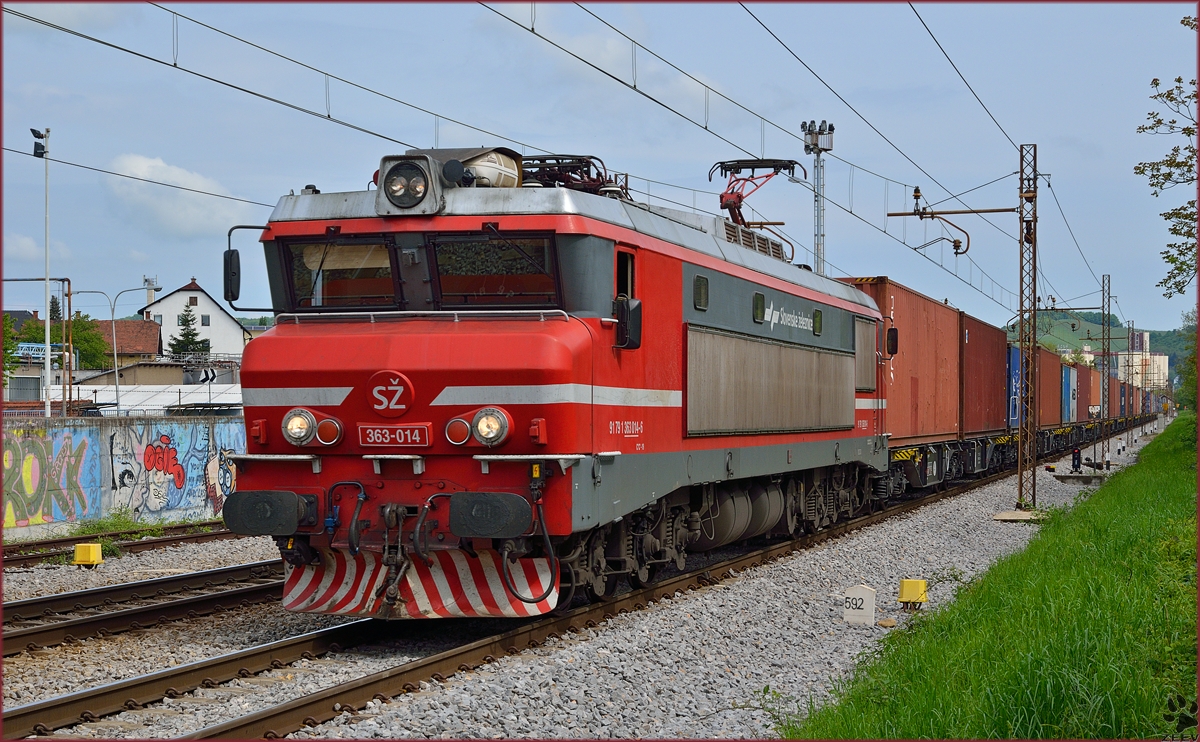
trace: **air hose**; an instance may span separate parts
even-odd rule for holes
[[[507,546],[501,553],[501,577],[508,592],[521,601],[528,604],[535,604],[546,600],[554,590],[560,568],[559,561],[553,550],[544,515],[543,506],[540,501],[536,503],[538,518],[541,528],[544,541],[544,548],[550,560],[551,567],[550,574],[551,580],[545,591],[540,596],[533,598],[527,598],[519,593],[513,584],[509,570],[509,563],[508,556],[511,551],[511,546]]]

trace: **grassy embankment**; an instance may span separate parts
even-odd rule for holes
[[[1175,421],[1140,453],[1140,463],[1117,474],[1089,498],[1067,511],[1054,511],[1025,550],[1004,558],[977,579],[961,587],[955,601],[886,636],[877,655],[862,659],[854,676],[836,689],[834,702],[806,715],[788,713],[783,697],[763,691],[780,736],[791,738],[1158,738],[1177,729],[1164,720],[1169,696],[1196,697],[1197,634],[1196,629],[1196,418],[1190,414]]]

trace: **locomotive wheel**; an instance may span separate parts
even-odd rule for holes
[[[589,540],[586,553],[587,562],[592,579],[585,584],[585,592],[590,602],[600,602],[611,597],[615,594],[619,578],[617,574],[603,574],[607,564],[605,553],[606,547],[606,534],[602,531],[596,531]]]
[[[614,574],[610,574],[602,577],[587,584],[585,591],[590,602],[596,603],[611,599],[615,594],[620,575]]]
[[[658,577],[660,565],[656,564],[644,565],[635,572],[630,574],[629,579],[631,586],[635,589],[640,589],[648,586],[654,583]]]
[[[560,581],[560,591],[558,601],[555,608],[550,611],[550,614],[558,616],[562,615],[569,611],[573,602],[576,594],[578,579],[578,573],[574,568],[565,564],[562,567]],[[566,588],[564,593],[562,586]]]

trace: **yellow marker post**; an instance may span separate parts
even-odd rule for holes
[[[903,579],[900,581],[898,602],[907,610],[916,610],[920,608],[920,604],[927,602],[927,580]]]

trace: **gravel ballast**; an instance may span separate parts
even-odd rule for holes
[[[853,669],[855,658],[890,630],[876,626],[853,626],[842,623],[842,594],[861,582],[877,589],[877,619],[906,620],[896,600],[899,578],[929,579],[929,610],[952,600],[957,584],[982,572],[999,557],[1024,547],[1037,525],[995,522],[991,516],[1014,505],[1017,480],[1011,478],[914,511],[743,573],[723,584],[688,593],[499,661],[396,698],[293,735],[297,737],[387,738],[394,737],[770,737],[766,713],[749,707],[765,685],[797,699],[825,700],[833,682]],[[275,606],[258,607],[5,659],[5,705],[17,705],[339,623],[341,618],[290,614]],[[477,635],[457,624],[430,621],[417,632],[413,623],[395,623],[397,640],[352,650],[329,660],[305,661],[284,669],[189,694],[194,700],[177,700],[63,731],[82,736],[161,737],[183,733],[415,658]],[[213,553],[188,555],[206,568],[277,557],[270,538],[181,546]],[[184,564],[176,548],[108,560],[109,575],[93,585],[147,578],[138,570],[176,569]],[[1038,506],[1070,505],[1082,488],[1060,483],[1038,468]],[[17,570],[29,595],[88,587],[62,578],[63,589],[39,589],[41,582],[24,574],[60,571],[95,580],[101,571],[54,567]],[[1113,461],[1118,465],[1133,461],[1144,439]],[[243,558],[230,558],[217,550],[243,544]],[[176,551],[162,562],[126,563]]]
[[[994,513],[1014,507],[1017,481],[1013,477],[847,535],[744,573],[718,586],[695,591],[604,622],[596,629],[558,640],[384,703],[374,703],[355,718],[347,713],[323,725],[294,733],[294,738],[499,738],[503,737],[732,738],[772,736],[766,712],[752,708],[765,685],[795,699],[825,701],[833,682],[853,669],[855,659],[891,629],[842,623],[843,591],[862,582],[877,591],[877,619],[892,618],[902,625],[906,617],[897,601],[899,578],[925,578],[929,583],[927,611],[952,600],[957,584],[982,572],[998,558],[1024,547],[1037,529],[1033,522],[1006,523],[993,520]],[[1070,505],[1083,488],[1058,482],[1040,466],[1036,477],[1040,508]],[[1117,466],[1133,462],[1145,438],[1112,460]]]
[[[185,544],[109,558],[93,568],[59,564],[45,564],[5,569],[3,575],[3,600],[8,602],[123,583],[279,558],[279,551],[271,537],[263,536]]]

